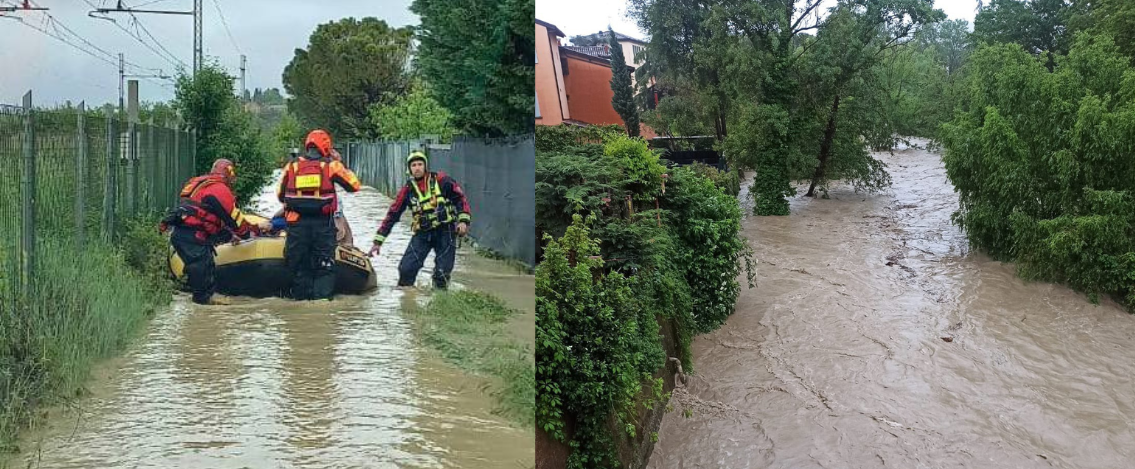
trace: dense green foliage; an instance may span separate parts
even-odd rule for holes
[[[571,36],[568,41],[573,45],[578,46],[599,46],[608,43],[608,36],[606,32],[601,31],[592,34]]]
[[[268,181],[275,166],[275,162],[248,112],[244,111],[233,91],[233,78],[216,64],[208,64],[194,75],[182,75],[178,78],[173,106],[182,116],[184,125],[197,130],[197,174],[207,173],[215,159],[228,158],[237,166],[238,179],[233,188],[239,203],[248,203]]]
[[[288,107],[306,128],[326,128],[335,138],[368,138],[374,136],[374,129],[369,120],[369,107],[376,103],[385,103],[406,91],[410,81],[405,73],[414,31],[409,27],[393,28],[384,21],[371,17],[361,19],[347,18],[319,25],[311,35],[307,49],[296,49],[294,57],[283,71],[283,83],[289,96]]]
[[[623,121],[629,136],[636,137],[640,134],[639,115],[634,96],[630,69],[628,69],[622,46],[620,45],[614,32],[609,29],[608,34],[608,44],[610,52],[610,61],[612,72],[610,83],[613,92],[612,105]]]
[[[1067,283],[1092,295],[1115,294],[1124,297],[1129,305],[1135,305],[1135,181],[1135,161],[1130,156],[1135,143],[1135,72],[1129,59],[1120,53],[1109,37],[1079,34],[1067,56],[1054,55],[1055,67],[1051,73],[1046,67],[1047,58],[1036,58],[1015,44],[985,46],[972,57],[962,113],[943,128],[944,158],[950,179],[958,189],[961,206],[954,219],[965,229],[972,245],[998,258],[1017,261],[1020,272],[1026,277]]]
[[[612,411],[619,414],[621,423],[634,426],[625,418],[634,408],[643,382],[655,380],[651,374],[665,363],[658,336],[658,326],[652,312],[636,300],[631,280],[617,272],[604,273],[598,242],[592,239],[578,214],[559,242],[546,235],[545,258],[536,269],[537,319],[536,341],[537,373],[537,423],[559,441],[566,441],[565,420],[570,418],[574,423],[575,437],[569,442],[573,450],[567,465],[571,469],[620,467],[611,438],[604,426]]]
[[[808,196],[834,179],[848,181],[858,190],[877,191],[890,183],[884,166],[867,152],[868,139],[879,134],[878,123],[907,122],[880,113],[910,108],[899,106],[901,91],[888,101],[876,79],[882,67],[923,30],[945,18],[928,0],[840,0],[824,15],[816,15],[822,7],[820,0],[689,3],[681,0],[632,0],[632,13],[653,37],[645,52],[648,65],[640,68],[639,83],[645,86],[652,77],[669,93],[647,121],[662,127],[665,133],[713,130],[732,167],[756,170],[752,189],[756,214],[787,215],[789,198],[797,193],[790,181],[811,179]]]
[[[498,136],[531,133],[535,124],[532,116],[535,105],[535,59],[534,0],[414,0],[410,9],[421,18],[419,36],[420,44],[416,64],[422,76],[428,80],[437,100],[453,113],[454,127],[473,136]]]
[[[740,233],[741,208],[733,192],[737,178],[706,166],[665,168],[643,140],[628,137],[616,128],[560,126],[537,130],[536,207],[537,230],[548,242],[537,270],[537,424],[562,441],[564,421],[576,423],[571,467],[614,467],[613,441],[603,425],[614,414],[629,436],[637,430],[631,420],[642,386],[653,389],[658,385],[650,376],[664,365],[657,318],[662,318],[675,330],[678,356],[688,371],[692,367],[689,345],[694,333],[715,330],[734,310],[742,267],[747,267],[752,282],[751,252]],[[659,397],[656,390],[646,400]]]
[[[435,136],[448,143],[456,132],[451,123],[453,114],[437,102],[427,84],[421,80],[415,80],[406,94],[395,97],[389,105],[373,105],[370,110],[370,120],[375,129],[375,134],[378,138],[393,140],[406,140],[417,139],[424,136]]]

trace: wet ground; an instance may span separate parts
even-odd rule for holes
[[[294,302],[277,298],[263,299],[237,298],[235,306],[195,306],[180,294],[169,310],[158,314],[135,345],[124,355],[96,371],[89,395],[67,410],[56,410],[47,422],[27,434],[21,445],[24,450],[12,467],[83,468],[526,468],[534,466],[533,433],[492,414],[486,379],[468,376],[416,345],[411,322],[401,314],[402,306],[428,297],[428,289],[396,291],[397,263],[409,240],[408,224],[400,224],[388,239],[382,255],[374,260],[380,290],[364,296],[340,296],[331,302]],[[516,320],[523,325],[534,309],[533,278],[499,262],[482,259],[465,248],[459,256],[454,288],[473,287],[497,294],[526,314]],[[344,197],[345,209],[360,247],[366,249],[391,200],[368,188]],[[433,263],[432,254],[417,281],[426,287]],[[270,214],[277,208],[270,197],[262,197],[261,213]]]
[[[832,191],[830,200],[796,198],[789,217],[747,217],[743,228],[760,262],[757,288],[742,291],[735,314],[718,331],[694,339],[695,372],[686,389],[675,389],[672,412],[665,416],[649,468],[798,468],[893,467],[906,468],[1009,467],[1118,468],[1135,466],[1135,318],[1110,301],[1094,306],[1084,296],[1059,285],[1024,282],[1015,276],[1013,267],[968,250],[963,233],[948,220],[958,204],[938,155],[914,148],[883,155],[896,184],[888,193],[874,196],[854,194],[850,189]]]

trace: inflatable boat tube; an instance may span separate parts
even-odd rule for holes
[[[216,247],[216,264],[215,281],[217,291],[221,294],[257,297],[285,296],[290,286],[291,274],[284,261],[284,248],[287,234],[271,237],[258,237],[242,241],[236,245],[226,243]],[[336,277],[335,294],[359,294],[376,288],[377,282],[370,260],[365,253],[351,246],[340,245],[335,249]],[[184,263],[171,247],[168,267],[174,279],[184,284]]]

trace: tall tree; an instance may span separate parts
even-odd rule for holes
[[[532,111],[535,105],[535,31],[531,24],[535,14],[534,0],[414,0],[410,9],[421,18],[417,66],[422,76],[427,77],[438,99],[454,116],[454,125],[469,134],[495,136],[533,132],[535,127]]]
[[[241,108],[239,101],[233,90],[234,77],[230,76],[216,63],[205,64],[195,75],[181,74],[177,80],[173,106],[183,117],[185,125],[197,131],[197,148],[196,169],[198,173],[205,173],[217,158],[226,158],[237,164],[238,178],[234,188],[237,198],[243,203],[248,203],[269,180],[274,164],[261,141],[250,115]]]
[[[1123,54],[1129,57],[1135,58],[1135,2],[1128,0],[1095,0],[1092,5],[1094,9],[1091,14],[1103,32],[1112,36],[1116,45]]]
[[[608,39],[607,35],[600,31],[592,34],[571,36],[569,40],[574,46],[598,46],[607,43]]]
[[[375,18],[368,17],[362,19],[348,18],[319,25],[311,35],[307,49],[296,49],[294,57],[284,70],[283,79],[285,90],[292,97],[288,101],[288,107],[305,126],[325,128],[337,137],[371,137],[373,129],[368,120],[370,106],[405,91],[409,81],[405,73],[413,32],[411,27],[394,28]]]
[[[447,142],[456,133],[451,124],[452,114],[437,102],[427,84],[419,79],[412,84],[410,92],[397,98],[393,103],[383,106],[375,105],[371,110],[371,120],[376,129],[376,133],[379,138],[396,140],[413,139],[429,135],[437,136]]]
[[[630,71],[626,63],[622,47],[617,40],[613,30],[608,29],[608,44],[610,51],[610,63],[612,71],[612,77],[610,84],[613,92],[612,105],[623,121],[629,136],[636,137],[640,134],[639,116],[637,107],[635,102]]]
[[[806,196],[814,196],[817,185],[824,181],[836,138],[837,126],[841,99],[847,96],[849,84],[862,72],[881,62],[887,53],[894,50],[912,37],[922,26],[940,21],[946,17],[940,10],[933,9],[933,0],[844,0],[837,6],[820,32],[817,39],[818,45],[814,58],[816,62],[826,64],[833,73],[825,75],[822,86],[827,89],[831,105],[824,128],[817,164]],[[860,154],[863,150],[861,146],[853,151]]]
[[[1013,43],[1021,45],[1026,51],[1045,58],[1049,70],[1055,68],[1055,55],[1067,54],[1075,32],[1086,27],[1087,12],[1092,3],[1084,0],[992,0],[987,7],[981,8],[975,18],[974,25],[974,36],[979,42],[994,43]]]

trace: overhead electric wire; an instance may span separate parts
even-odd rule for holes
[[[135,26],[140,28],[158,47],[184,67],[185,63],[178,59],[177,56],[168,51],[160,41],[156,39],[135,14],[132,11],[130,14],[134,21]]]
[[[147,29],[143,26],[135,15],[131,13],[132,20],[135,29],[143,29],[167,55],[156,49],[143,38],[139,35],[137,31],[131,31],[117,22],[114,18],[104,17],[98,17],[110,22],[140,43],[152,52],[175,67],[186,67],[186,64],[175,55],[166,50],[164,46],[152,36]],[[99,9],[89,0],[84,1],[93,8]]]
[[[8,16],[26,26],[42,33],[74,48],[84,53],[117,69],[118,65],[115,61],[109,58],[101,56],[82,46],[76,43],[59,33],[58,29],[52,31],[27,21],[23,17]],[[168,84],[151,80],[146,80],[161,86],[172,89]],[[139,68],[143,70],[147,69]]]
[[[85,44],[102,53],[112,60],[116,60],[116,56],[92,43],[85,38],[68,27],[49,13],[43,12],[50,20],[51,24],[57,28],[61,28]],[[138,70],[142,71],[161,72],[161,69],[144,67],[134,63],[124,60],[125,65],[133,67]]]
[[[224,15],[220,7],[218,0],[213,0],[214,5],[217,11],[220,18],[222,24],[232,45],[238,54],[243,54],[243,53],[237,44],[234,37],[231,32]]]

